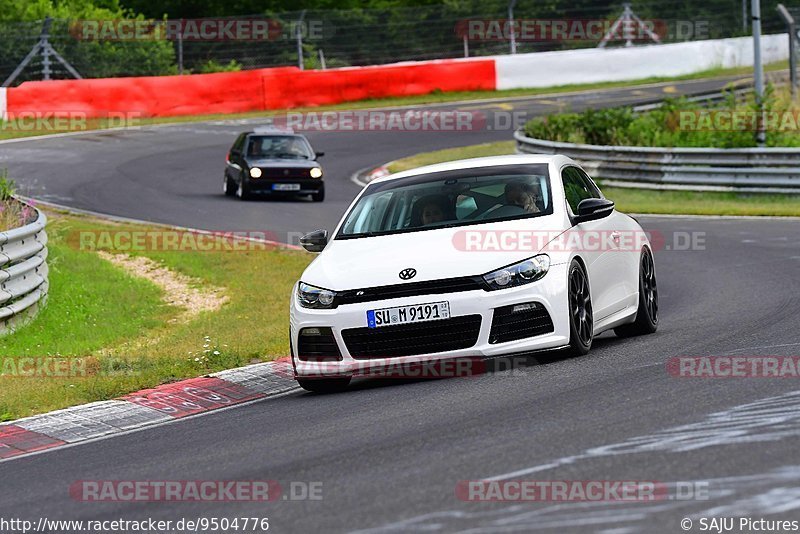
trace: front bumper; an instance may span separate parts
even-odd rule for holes
[[[443,294],[425,295],[342,305],[332,310],[322,310],[302,308],[297,301],[296,286],[293,290],[290,309],[290,331],[293,363],[297,377],[350,376],[362,374],[371,369],[423,362],[474,357],[495,357],[500,355],[563,347],[569,343],[568,301],[567,294],[567,264],[552,265],[546,276],[540,280],[524,286],[491,292],[480,290]],[[390,307],[431,303],[440,301],[449,301],[451,317],[481,315],[481,323],[477,341],[473,346],[465,349],[416,355],[368,359],[356,359],[352,357],[342,335],[342,330],[367,327],[367,311]],[[490,343],[489,339],[495,308],[534,302],[543,305],[553,320],[554,332],[518,340],[500,343]],[[311,327],[330,327],[342,357],[340,362],[317,362],[301,361],[297,358],[298,336],[301,329]]]
[[[324,183],[323,179],[300,178],[296,179],[290,178],[282,179],[278,180],[270,178],[258,178],[260,179],[249,178],[247,184],[251,192],[261,194],[287,195],[296,194],[310,194],[317,193],[324,189]],[[298,184],[301,189],[295,190],[274,190],[272,186],[276,184]]]

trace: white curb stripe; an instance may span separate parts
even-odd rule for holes
[[[0,120],[5,120],[7,115],[7,88],[3,87],[0,87]]]
[[[72,445],[111,437],[150,427],[157,426],[183,420],[151,408],[125,400],[109,400],[82,405],[4,423],[0,427],[13,426],[51,438],[65,442],[66,444],[7,458],[1,461],[5,461],[42,453]],[[292,392],[299,387],[293,378],[293,371],[290,361],[282,361],[261,363],[215,373],[209,376],[244,387],[259,395],[256,399],[202,412],[194,415],[203,415],[253,403]]]

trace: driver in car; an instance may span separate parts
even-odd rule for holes
[[[429,195],[419,199],[413,208],[417,216],[413,218],[412,222],[414,226],[427,226],[440,222],[453,217],[449,214],[453,211],[449,205],[447,197],[443,195]]]
[[[532,214],[539,213],[542,200],[542,194],[538,183],[533,184],[524,182],[511,182],[506,184],[504,193],[506,205],[515,206],[519,207]]]

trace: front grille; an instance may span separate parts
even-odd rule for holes
[[[428,354],[469,348],[475,345],[478,339],[481,323],[481,315],[469,315],[434,321],[372,328],[358,328],[342,330],[342,337],[352,357],[358,359],[370,359]]]
[[[272,180],[283,179],[293,179],[310,178],[310,169],[304,168],[268,168],[261,167],[262,175],[260,179],[268,179]]]
[[[484,289],[481,277],[464,277],[456,278],[426,281],[350,290],[338,292],[335,301],[335,305],[341,305],[359,303],[396,298],[401,298],[414,296],[452,293]]]
[[[300,330],[298,338],[298,357],[300,361],[319,362],[341,361],[342,357],[332,331],[330,327],[318,327],[316,328],[304,328]]]
[[[520,304],[498,308],[494,310],[493,319],[489,340],[490,344],[502,343],[536,336],[553,332],[554,326],[550,315],[541,303],[531,302],[530,303]]]

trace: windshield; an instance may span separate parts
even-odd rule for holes
[[[337,236],[341,239],[408,232],[505,220],[534,217],[552,213],[552,198],[546,163],[541,165],[507,166],[444,172],[379,183],[370,186],[349,213]]]
[[[313,154],[307,142],[302,137],[287,135],[255,135],[250,137],[247,152],[247,157],[255,158],[276,159],[313,159]]]

